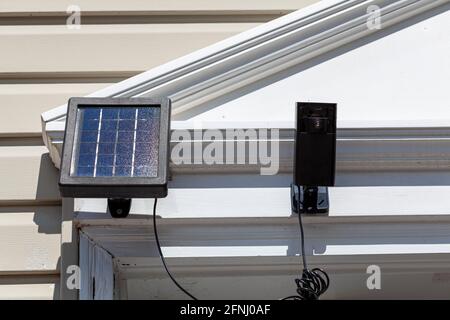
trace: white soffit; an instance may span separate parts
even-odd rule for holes
[[[367,27],[367,22],[372,13],[368,12],[368,6],[375,5],[379,7],[383,29],[411,18],[441,5],[449,4],[450,0],[374,0],[370,1],[356,0],[344,1],[326,0],[295,12],[185,56],[136,76],[93,93],[89,97],[133,97],[153,95],[169,96],[173,102],[173,114],[178,116],[183,113],[208,102],[252,84],[331,51],[346,44],[380,31]],[[53,161],[59,166],[59,146],[64,130],[64,119],[67,106],[63,105],[42,114],[43,138],[50,151]],[[448,127],[448,122],[436,123],[436,121],[421,123],[412,121],[408,123],[372,123],[346,122],[338,124],[340,128],[351,127]],[[268,122],[261,126],[261,123],[252,125],[240,124],[241,127],[255,126],[276,128],[278,124]],[[292,127],[293,122],[281,124],[281,127]],[[174,122],[174,128],[187,126]],[[446,137],[448,130],[443,130]]]

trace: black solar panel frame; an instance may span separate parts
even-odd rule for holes
[[[170,99],[164,97],[140,98],[102,98],[77,97],[69,99],[64,140],[61,162],[59,186],[61,195],[65,197],[94,198],[161,198],[167,196],[167,189],[169,154],[170,115],[171,105]],[[158,161],[158,172],[156,177],[137,177],[123,176],[101,177],[77,176],[71,174],[72,162],[74,158],[77,128],[80,119],[77,118],[78,110],[81,107],[87,108],[92,107],[134,107],[145,106],[160,107]]]

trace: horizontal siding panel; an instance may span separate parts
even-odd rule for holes
[[[58,296],[55,296],[55,291],[59,285],[57,281],[56,283],[38,284],[30,284],[8,285],[0,285],[0,300],[53,300],[58,299]]]
[[[61,210],[61,206],[38,206],[34,207],[0,207],[0,255],[8,259],[0,259],[0,274],[10,272],[29,272],[57,270],[60,254]]]
[[[104,83],[63,83],[59,84],[51,83],[40,83],[38,84],[0,84],[0,136],[34,136],[41,135],[42,130],[40,116],[42,112],[46,111],[55,106],[63,104],[71,97],[78,96],[83,96],[95,91],[103,88],[109,85]]]
[[[0,276],[0,300],[25,300],[55,300],[59,299],[59,275],[56,274],[52,275],[31,275],[33,276],[16,274],[14,275],[4,276]]]
[[[130,0],[125,1],[121,0],[110,0],[106,3],[102,0],[77,0],[75,3],[71,0],[42,0],[38,1],[34,0],[2,0],[0,3],[0,12],[4,14],[19,13],[25,14],[30,12],[43,13],[64,14],[69,6],[76,4],[86,13],[95,12],[123,12],[136,11],[141,12],[168,13],[206,12],[229,11],[233,12],[246,11],[280,11],[282,12],[295,10],[318,0],[287,0],[267,1],[249,0],[245,1],[237,0],[218,1],[204,0],[162,0],[152,1]]]
[[[0,205],[10,202],[25,201],[59,201],[58,180],[59,172],[54,166],[52,162],[45,146],[4,146],[0,148],[0,181],[2,182],[0,188]]]
[[[165,24],[143,25],[83,25],[80,30],[70,30],[63,26],[0,26],[0,42],[2,46],[0,53],[0,77],[16,73],[46,73],[99,72],[121,72],[126,71],[141,72],[241,32],[259,25],[254,23],[227,23],[207,24]]]

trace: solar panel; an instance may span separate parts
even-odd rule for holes
[[[77,111],[78,125],[75,144],[76,150],[74,154],[75,158],[72,165],[71,175],[81,177],[156,177],[158,173],[158,158],[160,111],[159,106],[122,106],[118,107],[102,106],[80,106]]]
[[[170,111],[171,104],[169,99],[164,97],[114,98],[73,98],[69,100],[63,148],[61,162],[61,170],[59,183],[60,193],[64,197],[109,198],[138,198],[165,197],[167,193],[169,155]]]

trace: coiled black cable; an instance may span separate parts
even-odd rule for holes
[[[301,279],[296,278],[295,282],[297,286],[297,295],[289,296],[281,300],[316,300],[328,289],[329,285],[329,278],[326,272],[319,268],[315,268],[311,270],[308,269],[306,260],[305,251],[304,231],[303,226],[302,219],[300,211],[300,201],[296,202],[300,230],[301,250],[303,265],[303,270]]]
[[[301,215],[300,212],[298,216],[299,220],[303,268],[302,277],[299,279],[294,279],[297,286],[297,295],[289,296],[281,300],[316,300],[329,288],[329,277],[324,270],[317,268],[310,270],[308,269],[305,254],[304,233]],[[157,229],[156,216],[157,199],[155,198],[153,209],[153,228],[158,251],[165,270],[170,278],[177,287],[188,296],[194,300],[198,300],[195,296],[190,293],[180,285],[172,275],[167,266],[161,247]],[[297,203],[298,213],[299,211],[299,204]]]
[[[195,296],[190,293],[180,285],[172,275],[170,271],[169,270],[164,257],[161,247],[157,230],[156,217],[157,198],[154,199],[153,214],[153,226],[155,238],[159,254],[163,265],[168,275],[175,285],[183,292],[187,295],[194,300],[198,300]]]

